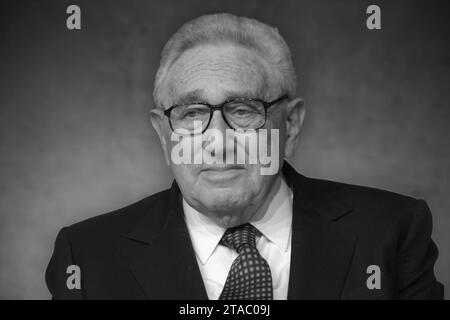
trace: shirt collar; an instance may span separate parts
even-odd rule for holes
[[[186,222],[192,243],[196,254],[203,264],[205,264],[216,248],[226,230],[218,225],[210,218],[202,214],[188,204],[183,197],[183,208]]]
[[[292,206],[293,194],[291,190],[283,179],[281,179],[281,183],[279,189],[269,205],[263,217],[257,221],[250,221],[266,238],[277,246],[281,251],[285,252],[288,250],[291,233],[292,219]]]
[[[279,188],[272,201],[267,208],[265,213],[262,218],[257,221],[250,221],[268,240],[272,242],[281,250],[285,252],[288,251],[291,232],[292,218],[292,204],[293,194],[283,178]],[[215,250],[226,229],[217,225],[213,220],[202,214],[188,204],[183,197],[183,208],[186,222],[195,253],[203,264],[206,264],[208,260]]]

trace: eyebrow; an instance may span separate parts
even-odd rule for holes
[[[225,93],[225,94],[227,97],[227,99],[242,98],[263,98],[260,91],[262,91],[263,90],[258,90],[257,92],[249,90],[241,91],[226,90]]]
[[[196,102],[207,102],[204,96],[204,90],[200,89],[195,89],[197,90],[190,91],[181,95],[176,101],[175,105]],[[257,94],[251,90],[238,91],[232,90],[225,90],[224,92],[226,97],[224,101],[226,100],[240,98],[258,98],[262,99],[264,98],[262,94],[263,89],[259,89]]]
[[[174,104],[180,104],[194,102],[199,102],[205,100],[202,98],[204,95],[204,90],[200,89],[195,89],[197,90],[190,91],[183,94],[177,99],[175,101],[176,103]]]

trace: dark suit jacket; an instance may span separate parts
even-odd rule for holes
[[[283,172],[294,193],[292,247],[288,299],[443,299],[443,286],[435,279],[433,268],[439,252],[431,239],[432,220],[428,205],[423,201],[385,191],[364,187],[308,178],[297,173],[289,164],[284,163]],[[208,299],[184,219],[179,188],[174,181],[171,189],[160,192],[122,209],[87,220],[62,229],[57,236],[54,251],[46,272],[47,285],[54,299]],[[68,265],[78,265],[81,270],[81,289],[68,289],[65,282],[71,274],[66,273]],[[367,268],[370,264],[379,266],[381,274],[381,288],[369,290],[367,286]]]

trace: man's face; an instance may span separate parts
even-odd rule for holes
[[[172,66],[166,79],[165,109],[175,104],[203,101],[212,104],[219,104],[231,98],[258,98],[268,101],[276,99],[282,93],[270,84],[267,64],[259,56],[247,49],[231,45],[206,45],[193,48],[183,53]],[[228,227],[248,222],[269,194],[278,177],[277,173],[273,175],[261,175],[261,164],[204,164],[176,164],[171,160],[171,166],[176,180],[186,201],[193,207],[212,218],[222,226]],[[278,163],[282,164],[285,136],[284,101],[269,109],[264,127],[269,133],[268,143],[274,144],[278,153]],[[159,132],[167,157],[171,159],[172,150],[177,142],[171,142],[172,130],[166,117],[162,117]],[[223,133],[222,137],[226,138],[225,130],[230,129],[224,120],[220,111],[215,111],[207,129],[216,129]],[[270,129],[279,129],[279,139],[270,139]],[[223,140],[223,154],[230,152],[230,147],[226,147]],[[193,147],[192,153],[200,152]]]

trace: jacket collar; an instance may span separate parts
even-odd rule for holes
[[[149,207],[142,220],[138,222],[132,230],[119,245],[120,253],[127,259],[132,273],[148,299],[204,300],[208,299],[183,216],[180,191],[174,181],[169,192],[161,192],[159,197]]]
[[[293,203],[292,242],[291,262],[288,295],[288,299],[323,298],[336,299],[340,297],[356,243],[356,236],[340,231],[335,222],[350,212],[352,208],[334,195],[337,190],[330,184],[307,178],[297,173],[286,161],[281,169],[294,193]],[[181,194],[177,185],[174,181],[168,193],[160,193],[152,205],[148,205],[148,210],[142,219],[126,237],[128,241],[121,246],[122,255],[126,255],[132,272],[149,299],[208,299],[205,290],[183,215]]]

